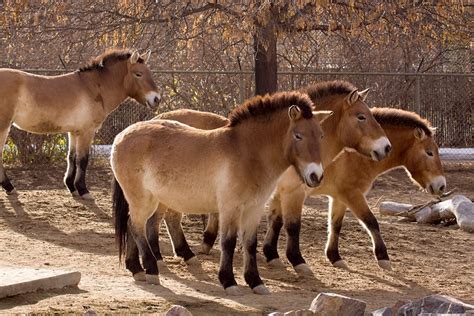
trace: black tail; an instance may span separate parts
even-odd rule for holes
[[[127,225],[129,217],[129,206],[126,200],[122,189],[117,181],[115,177],[113,177],[112,186],[112,193],[113,213],[115,221],[115,237],[119,252],[119,259],[121,263],[122,257],[126,250],[127,229]]]

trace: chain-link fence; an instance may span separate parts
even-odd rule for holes
[[[474,165],[474,129],[473,120],[474,116],[472,86],[473,74],[421,74],[399,73],[321,72],[280,72],[278,80],[281,91],[298,89],[314,82],[337,79],[349,81],[361,89],[372,88],[368,100],[369,105],[395,107],[413,111],[430,120],[437,129],[436,133],[443,160],[461,160],[470,165]],[[154,72],[155,80],[164,96],[157,113],[180,108],[189,108],[214,112],[226,116],[229,111],[254,94],[254,76],[252,71],[192,71],[163,70]],[[66,135],[48,136],[41,136],[24,133],[13,128],[4,157],[8,162],[18,161],[21,163],[62,161],[66,154]],[[156,114],[132,100],[127,100],[108,117],[96,135],[92,152],[92,159],[106,155],[116,134],[134,122],[152,118]],[[38,70],[34,71],[44,74],[58,73],[52,70]]]

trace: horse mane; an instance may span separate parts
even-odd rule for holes
[[[412,128],[419,128],[423,130],[427,136],[432,137],[434,134],[434,130],[429,121],[421,117],[417,114],[413,112],[400,109],[380,107],[380,108],[375,107],[371,109],[372,113],[377,122],[382,125],[390,125],[407,127]]]
[[[341,80],[334,80],[332,81],[325,81],[312,84],[306,87],[301,89],[302,92],[307,93],[312,100],[316,100],[320,99],[334,95],[346,95],[353,91],[357,89],[354,85],[349,82]]]
[[[229,126],[235,126],[244,121],[256,117],[262,117],[281,110],[286,109],[293,105],[297,105],[300,109],[302,113],[302,117],[306,119],[312,118],[313,103],[307,95],[303,93],[295,91],[290,92],[280,92],[263,96],[256,96],[247,100],[241,105],[232,111],[229,115]]]
[[[100,55],[91,59],[88,63],[78,69],[79,72],[83,72],[97,70],[102,70],[115,63],[119,61],[128,60],[131,56],[133,52],[129,49],[109,49]],[[144,63],[144,61],[141,57],[136,61],[139,63]]]

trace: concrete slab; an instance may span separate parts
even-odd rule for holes
[[[37,291],[37,290],[58,289],[68,286],[77,286],[82,275],[78,272],[74,272],[59,270],[51,270],[47,269],[7,267],[0,266],[0,299],[5,297]]]

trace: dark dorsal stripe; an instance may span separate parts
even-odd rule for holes
[[[374,117],[380,125],[389,125],[406,127],[413,128],[419,128],[423,130],[427,136],[433,136],[433,131],[430,122],[427,120],[422,118],[417,114],[413,112],[400,109],[388,108],[381,107],[383,108],[372,108],[371,110]]]
[[[312,112],[313,104],[307,95],[300,92],[293,91],[291,92],[281,92],[270,95],[261,96],[257,96],[247,100],[243,104],[232,111],[229,115],[229,126],[235,126],[242,122],[251,118],[266,116],[283,109],[287,109],[293,105],[297,105],[302,112],[302,117],[306,119],[312,118],[313,116]]]
[[[314,102],[320,99],[331,96],[336,95],[346,95],[353,91],[357,89],[356,87],[349,82],[340,80],[336,80],[332,81],[326,81],[313,84],[301,89],[301,91],[307,93]],[[317,107],[317,104],[314,105]]]
[[[102,54],[96,57],[91,59],[87,64],[79,68],[78,72],[83,72],[97,70],[101,70],[115,63],[116,62],[121,61],[128,60],[132,54],[132,51],[127,49],[112,49],[114,50],[109,50]],[[140,63],[144,63],[144,60],[140,57],[137,62]]]

